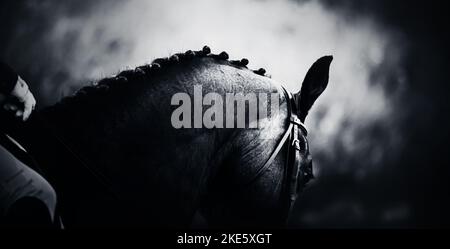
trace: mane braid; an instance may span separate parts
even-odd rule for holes
[[[64,98],[52,107],[58,109],[63,107],[70,103],[82,102],[87,97],[93,97],[107,94],[112,89],[125,85],[129,82],[142,81],[150,78],[155,75],[159,74],[163,69],[169,66],[198,57],[208,57],[213,58],[219,61],[228,61],[230,65],[232,65],[242,69],[248,69],[247,66],[249,62],[248,59],[244,58],[240,60],[229,60],[229,55],[224,51],[219,54],[212,54],[211,50],[208,46],[204,46],[202,50],[196,51],[189,50],[183,53],[178,53],[174,54],[169,57],[158,58],[152,61],[151,63],[136,67],[135,69],[125,70],[119,73],[115,76],[102,79],[97,82],[93,82],[91,85],[83,87],[77,91],[74,95],[68,96]],[[251,70],[256,74],[270,78],[270,76],[266,74],[266,70],[261,67],[259,70]]]

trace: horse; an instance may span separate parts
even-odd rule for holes
[[[289,214],[287,188],[292,177],[286,167],[290,162],[287,156],[291,146],[285,142],[280,144],[290,126],[289,111],[303,123],[311,107],[327,86],[332,56],[325,56],[317,60],[306,74],[300,91],[294,94],[283,94],[284,89],[278,82],[267,76],[264,69],[252,70],[247,67],[248,59],[230,60],[227,53],[213,54],[208,46],[200,50],[174,54],[169,57],[155,59],[152,63],[123,71],[114,76],[102,79],[80,89],[73,95],[63,98],[59,103],[34,112],[26,123],[8,121],[7,133],[25,149],[31,158],[29,165],[39,171],[53,186],[58,196],[58,209],[65,227],[116,226],[133,226],[182,228],[191,227],[195,214],[200,212],[209,227],[283,227]],[[240,92],[279,93],[278,115],[257,118],[266,124],[261,128],[194,128],[176,129],[171,124],[171,115],[176,107],[171,102],[171,97],[181,91],[193,97],[192,85],[201,85],[203,90],[223,94],[230,92]],[[302,143],[301,148],[307,147],[306,132],[300,129],[297,141]],[[310,152],[298,154],[298,159],[311,163]],[[292,107],[288,96],[292,96]]]

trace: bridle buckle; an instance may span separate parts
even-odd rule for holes
[[[294,139],[292,143],[292,145],[296,150],[300,151],[301,149],[300,145],[300,141],[298,139]]]

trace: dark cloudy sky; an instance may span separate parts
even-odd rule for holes
[[[305,192],[296,209],[293,225],[304,227],[360,227],[449,226],[450,222],[448,151],[449,145],[449,92],[447,73],[449,67],[447,26],[448,18],[439,2],[346,0],[300,1],[277,0],[271,1],[254,0],[128,1],[61,1],[9,0],[0,2],[1,37],[0,42],[0,59],[10,64],[20,72],[36,94],[41,107],[51,104],[92,80],[107,76],[127,67],[133,67],[172,53],[209,45],[214,52],[227,51],[232,58],[249,58],[251,68],[263,67],[277,80],[293,91],[298,90],[306,71],[315,59],[326,54],[334,54],[329,87],[318,101],[307,120],[318,179]]]

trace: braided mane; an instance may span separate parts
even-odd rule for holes
[[[81,101],[87,97],[93,97],[106,94],[113,89],[118,88],[122,86],[126,86],[128,82],[145,82],[150,79],[150,78],[162,73],[168,67],[188,61],[196,57],[208,57],[216,59],[218,61],[226,61],[231,65],[243,69],[248,69],[247,66],[249,62],[248,59],[244,58],[240,60],[229,60],[229,55],[224,51],[219,54],[212,54],[211,50],[208,46],[204,46],[201,50],[197,51],[189,50],[183,53],[178,53],[174,54],[169,57],[158,58],[152,61],[151,63],[136,67],[135,69],[125,70],[112,77],[105,78],[95,82],[91,85],[83,87],[77,91],[74,95],[68,96],[64,98],[53,107],[59,109],[60,108],[70,103],[72,104]],[[262,68],[256,70],[252,70],[254,73],[262,76],[271,77],[266,74],[266,70]]]

